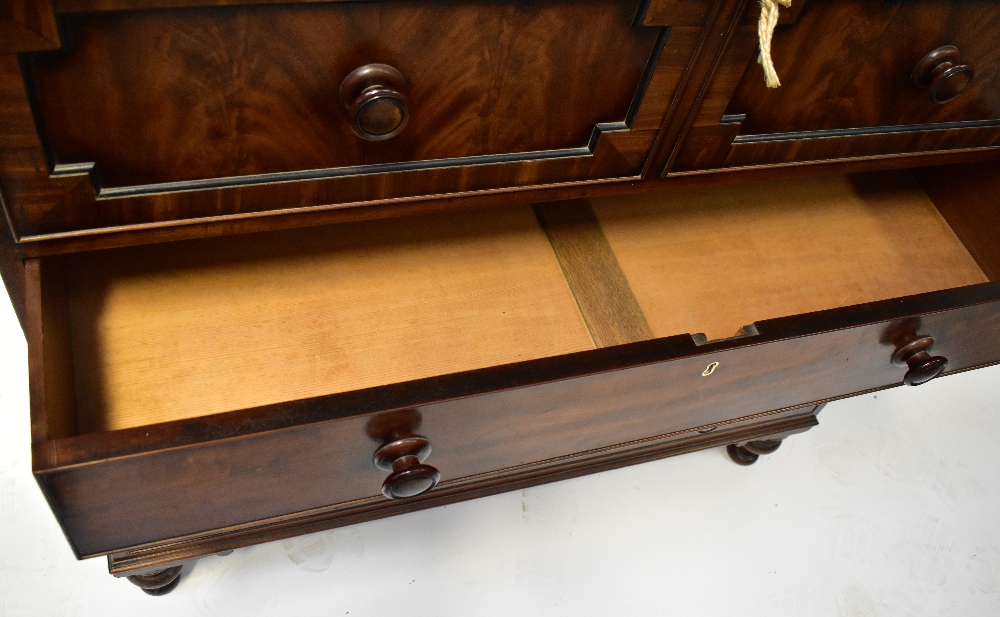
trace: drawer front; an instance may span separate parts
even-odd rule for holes
[[[725,54],[690,130],[667,172],[678,173],[716,168],[739,167],[1000,146],[1000,46],[996,34],[1000,26],[1000,5],[989,0],[951,1],[947,0],[871,2],[864,0],[828,2],[809,0],[798,3],[796,21],[778,26],[773,39],[773,57],[782,84],[778,89],[768,89],[757,56],[756,6],[751,7]]]
[[[551,466],[686,437],[739,422],[755,422],[812,403],[902,383],[906,370],[889,361],[895,349],[917,334],[934,336],[933,354],[947,357],[950,372],[1000,361],[1000,285],[984,285],[758,323],[759,336],[698,346],[688,335],[667,338],[198,419],[60,440],[36,446],[36,474],[78,554],[94,555],[176,538],[310,517],[331,520],[359,509],[386,515],[441,496],[457,495],[542,472]],[[425,496],[397,502],[386,500],[378,491],[387,474],[373,466],[372,455],[387,436],[411,432],[428,437],[433,449],[427,462],[441,471],[442,483]]]
[[[205,218],[239,217],[279,210],[316,208],[640,176],[701,28],[674,24],[670,11],[656,22],[646,19],[639,0],[564,0],[488,2],[438,0],[387,2],[320,2],[106,12],[109,3],[73,3],[79,12],[62,15],[60,48],[0,57],[4,103],[12,112],[0,117],[0,133],[24,136],[0,155],[0,168],[20,234],[36,242],[54,234]]]

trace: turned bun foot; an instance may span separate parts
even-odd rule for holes
[[[146,574],[129,576],[126,578],[134,584],[139,587],[146,593],[153,596],[161,596],[166,594],[173,590],[179,582],[182,566],[174,566]]]
[[[746,466],[751,465],[758,460],[759,456],[748,451],[734,444],[729,444],[726,448],[727,453],[732,461],[740,465]]]
[[[752,441],[741,444],[731,444],[727,446],[727,452],[729,456],[735,463],[746,466],[751,465],[757,461],[759,456],[770,454],[777,450],[781,444],[781,440],[762,440],[758,441]]]

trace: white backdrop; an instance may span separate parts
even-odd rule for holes
[[[201,560],[169,596],[154,598],[107,574],[104,560],[75,561],[30,472],[26,352],[11,306],[0,302],[0,616],[156,615],[409,617],[661,615],[696,616],[982,616],[1000,613],[1000,366],[955,376],[915,388],[902,388],[830,404],[820,416],[820,426],[788,440],[778,452],[745,469],[730,462],[720,448],[531,489],[255,547]]]

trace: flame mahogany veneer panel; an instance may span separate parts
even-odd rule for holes
[[[995,34],[1000,28],[1000,5],[990,0],[892,0],[884,3],[864,0],[804,1],[794,23],[778,26],[773,39],[773,55],[782,87],[768,90],[757,62],[757,28],[745,25],[738,30],[711,81],[691,128],[667,173],[694,172],[717,168],[762,166],[912,153],[1000,147],[1000,45]],[[962,63],[968,63],[975,73],[969,85],[957,98],[942,105],[931,101],[928,92],[911,83],[915,67],[931,51],[947,45],[958,47]]]
[[[437,2],[359,3],[265,6],[69,15],[63,20],[69,43],[63,51],[32,56],[31,72],[48,145],[57,164],[95,162],[103,187],[116,187],[228,177],[585,147],[597,123],[624,121],[658,36],[658,28],[632,28],[635,6],[610,0],[485,3]],[[378,143],[355,137],[338,94],[341,81],[353,68],[378,61],[396,67],[405,77],[413,116],[401,135]]]
[[[134,5],[61,6],[59,49],[0,55],[0,157],[9,215],[26,256],[77,251],[81,241],[92,248],[149,242],[152,235],[202,237],[201,225],[222,236],[248,224],[269,228],[281,224],[274,215],[295,213],[299,227],[312,224],[306,215],[344,220],[343,208],[369,207],[349,217],[368,218],[446,207],[426,199],[489,200],[495,194],[542,186],[564,188],[640,178],[690,62],[705,35],[703,25],[685,25],[677,12],[645,20],[646,3],[635,0],[510,0],[501,3],[470,0],[402,1],[394,2],[231,3],[140,3],[145,10],[113,10]],[[403,74],[411,114],[405,130],[387,141],[367,141],[355,135],[339,94],[341,80],[355,68],[377,62],[391,64]]]

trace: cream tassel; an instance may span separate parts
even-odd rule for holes
[[[761,11],[758,27],[760,54],[757,62],[762,65],[765,75],[766,84],[768,88],[776,88],[781,85],[773,63],[771,48],[773,34],[779,18],[779,4],[787,8],[791,7],[791,0],[759,0]]]

